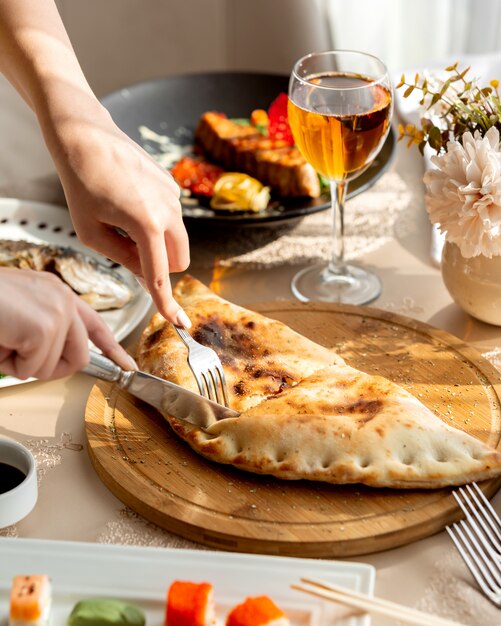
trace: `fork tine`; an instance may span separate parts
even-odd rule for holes
[[[476,555],[484,564],[487,569],[483,573],[493,589],[497,587],[497,592],[501,591],[501,570],[499,570],[499,566],[495,567],[496,565],[493,559],[488,558],[488,555],[477,540],[473,531],[474,531],[466,522],[462,521],[458,524],[470,539],[470,546],[473,545],[476,551]]]
[[[472,554],[470,546],[465,540],[463,535],[457,524],[453,524],[452,527],[445,527],[454,544],[464,561],[477,583],[487,598],[497,605],[499,601],[489,587],[482,575],[481,570],[477,566],[475,554]],[[465,548],[462,547],[464,542]]]
[[[196,380],[198,386],[199,392],[201,396],[206,396],[203,380],[201,375],[190,365],[190,368]]]
[[[210,398],[218,403],[221,403],[220,400],[219,386],[217,376],[215,372],[215,369],[209,368],[207,373],[207,377],[210,382],[210,387],[211,391]]]
[[[501,549],[501,544],[494,534],[490,517],[487,513],[471,488],[468,488],[469,494],[461,487],[458,492],[462,495],[463,500],[460,499],[456,492],[452,492],[455,498],[470,524],[474,526],[476,521],[484,531],[484,533],[489,539],[493,547],[497,549],[498,553]]]
[[[491,504],[477,484],[473,483],[472,487],[468,485],[469,490],[475,498],[475,491],[477,496],[476,500],[479,507],[484,513],[486,519],[498,538],[501,540],[501,519],[494,509]]]
[[[221,366],[217,365],[216,365],[215,369],[219,378],[220,382],[220,387],[222,391],[224,405],[229,408],[229,405],[227,393],[227,387],[224,372]]]
[[[497,569],[496,575],[499,579],[498,584],[501,584],[501,560],[491,544],[486,537],[486,536],[478,526],[473,523],[462,521],[466,528],[473,532],[480,541],[483,547],[484,552],[489,556],[491,561]]]
[[[188,363],[196,379],[200,394],[218,403],[229,407],[225,376],[220,360],[216,352],[212,349],[197,342],[185,329],[175,326],[174,327],[178,335],[184,343],[188,350]]]
[[[210,379],[210,375],[208,372],[202,371],[201,370],[200,375],[204,383],[204,393],[201,394],[211,400],[214,400],[211,384]]]

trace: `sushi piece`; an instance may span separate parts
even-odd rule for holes
[[[58,276],[95,310],[103,310],[121,308],[132,299],[133,294],[120,275],[94,259],[71,248],[47,244],[38,244],[27,241],[0,240],[0,266],[51,272]]]
[[[199,583],[180,581],[173,582],[168,591],[167,598],[165,626],[209,626],[216,624],[215,607],[213,596],[213,588],[211,584],[203,582]]]
[[[13,578],[10,600],[9,626],[46,626],[49,620],[52,601],[52,596],[50,578],[46,575],[18,575]]]
[[[234,607],[228,615],[226,621],[226,626],[290,626],[290,621],[282,610],[274,604],[274,602],[267,596],[258,596],[256,597],[249,597],[243,602]]]
[[[144,626],[146,621],[145,615],[142,610],[133,604],[116,599],[100,598],[91,598],[79,601],[72,610],[67,622],[68,626]]]

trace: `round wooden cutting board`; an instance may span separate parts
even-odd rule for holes
[[[450,489],[428,490],[397,490],[368,488],[361,485],[340,486],[304,481],[285,481],[266,476],[252,474],[205,460],[174,434],[170,427],[154,409],[108,383],[94,385],[86,409],[86,429],[89,453],[96,470],[103,481],[118,498],[147,519],[177,534],[209,546],[226,550],[310,557],[339,557],[365,554],[402,545],[437,532],[460,516]],[[501,418],[500,396],[501,376],[495,368],[473,349],[449,334],[408,318],[375,309],[343,305],[279,303],[254,307],[267,316],[281,320],[300,333],[323,345],[335,348],[348,364],[372,374],[383,375],[406,388],[446,422],[469,433],[496,448],[500,446]],[[501,478],[482,483],[485,494],[492,495],[501,484]]]

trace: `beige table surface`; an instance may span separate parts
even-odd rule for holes
[[[36,454],[39,470],[39,499],[34,511],[20,523],[0,531],[0,536],[159,546],[185,547],[191,544],[169,534],[138,517],[110,493],[94,472],[84,447],[84,408],[93,381],[81,374],[58,381],[30,383],[0,390],[0,435],[23,441]],[[476,347],[497,365],[501,365],[501,329],[475,321],[464,313],[453,303],[442,282],[440,272],[431,264],[429,255],[430,229],[424,208],[421,161],[418,154],[399,145],[393,165],[373,189],[350,201],[347,206],[348,254],[376,271],[383,281],[384,293],[373,305],[410,316],[451,332]],[[295,227],[271,231],[196,233],[192,236],[192,274],[207,283],[216,277],[222,295],[240,304],[252,304],[260,301],[292,298],[289,286],[290,278],[297,269],[329,253],[328,215],[324,213],[304,220]],[[377,569],[376,595],[458,619],[466,624],[487,626],[501,623],[500,615],[479,596],[462,564],[452,548],[446,532],[404,547],[355,559],[373,564]],[[53,180],[45,178],[50,167],[35,126],[27,111],[18,108],[0,82],[0,101],[12,107],[9,123],[1,123],[3,135],[0,150],[0,195],[51,201],[57,200],[60,194]],[[126,340],[123,345],[133,346],[146,319]],[[388,626],[392,621],[374,618],[375,626]],[[499,495],[493,500],[499,509],[501,499]],[[23,134],[16,133],[16,128],[24,128]]]

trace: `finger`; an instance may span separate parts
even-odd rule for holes
[[[23,380],[34,376],[39,372],[43,372],[43,365],[56,345],[56,354],[58,358],[62,349],[59,343],[59,336],[65,337],[70,323],[71,318],[64,316],[60,318],[47,319],[36,333],[35,326],[31,326],[31,335],[28,342],[22,349],[18,349],[13,356],[13,361],[15,372],[13,375]]]
[[[108,225],[102,224],[97,226],[90,237],[84,237],[85,244],[107,257],[129,269],[134,274],[141,274],[141,264],[137,247],[132,239],[118,234],[114,227]]]
[[[163,233],[157,233],[146,236],[137,242],[144,277],[152,298],[160,313],[168,320],[175,324],[189,328],[191,324],[186,314],[174,299],[172,295],[172,291],[169,274],[169,265],[165,240]]]
[[[33,371],[32,376],[41,380],[48,380],[52,379],[56,368],[61,359],[67,337],[67,333],[71,329],[76,312],[75,310],[67,310],[67,314],[69,321],[66,328],[60,327],[59,332],[56,332],[50,344],[50,348],[47,353],[46,357],[38,369]]]
[[[0,373],[1,371],[1,363],[9,357],[12,356],[13,352],[10,348],[0,347]]]
[[[96,347],[100,348],[102,352],[117,364],[124,370],[136,370],[137,366],[135,362],[132,358],[115,339],[112,332],[104,321],[102,317],[83,301],[79,301],[77,305],[80,317],[85,327],[89,337]]]
[[[190,261],[190,257],[189,242],[187,233],[183,223],[181,221],[167,230],[165,234],[165,244],[167,249],[170,271],[173,272],[180,272],[184,271],[188,268]]]
[[[70,375],[84,368],[89,363],[88,336],[87,331],[84,323],[77,313],[73,318],[67,333],[61,356],[51,376],[52,379],[59,378]]]
[[[16,354],[15,352],[7,349],[2,348],[0,355],[0,372],[5,375],[16,376],[15,358]]]

